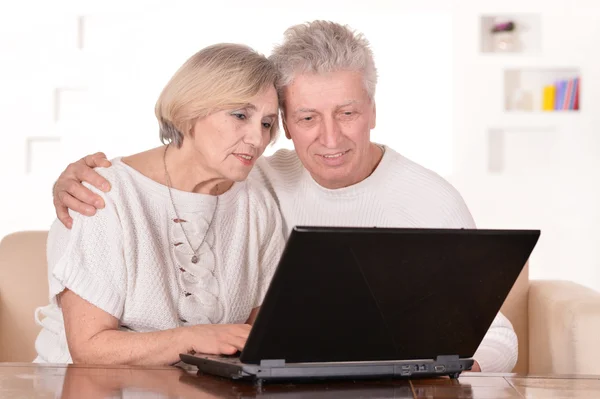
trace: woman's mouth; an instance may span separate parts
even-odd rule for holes
[[[252,155],[243,153],[234,153],[233,155],[244,165],[248,166],[253,164],[254,158]]]

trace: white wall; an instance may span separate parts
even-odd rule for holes
[[[600,56],[597,50],[600,39],[600,3],[581,0],[569,6],[567,2],[518,1],[488,2],[454,11],[454,76],[455,92],[454,135],[455,161],[452,180],[465,197],[480,227],[537,228],[542,230],[542,235],[531,260],[531,278],[552,278],[573,280],[596,289],[600,289],[600,232],[596,227],[600,221],[600,115],[597,111],[600,98]],[[503,86],[503,72],[505,68],[562,68],[579,67],[582,76],[581,111],[577,113],[508,113],[504,111]],[[541,21],[541,49],[535,54],[479,54],[479,18],[481,14],[514,13],[539,13]],[[488,172],[489,150],[489,129],[504,129],[504,173],[497,174]]]
[[[0,201],[0,237],[14,230],[48,228],[54,217],[51,196],[51,185],[66,164],[88,153],[102,150],[111,157],[140,151],[158,144],[153,108],[158,93],[176,68],[191,54],[206,45],[221,41],[242,41],[268,54],[273,43],[281,40],[283,30],[289,25],[315,19],[329,19],[346,23],[364,32],[372,44],[380,74],[377,98],[379,122],[372,139],[388,144],[450,179],[463,193],[480,227],[542,228],[542,237],[531,261],[532,277],[571,279],[600,290],[600,251],[594,247],[600,237],[594,226],[600,221],[599,201],[600,114],[594,115],[593,105],[600,103],[598,44],[600,40],[600,9],[592,0],[575,2],[576,7],[562,1],[448,1],[371,1],[364,7],[349,6],[347,1],[259,2],[228,1],[224,9],[195,2],[153,1],[37,2],[0,7],[0,117],[3,121],[0,168],[3,185]],[[575,115],[508,115],[503,110],[502,77],[504,67],[543,67],[547,66],[580,67],[583,75],[582,111]],[[539,55],[480,55],[480,14],[531,12],[540,14],[542,40]],[[488,130],[505,129],[504,175],[488,173]],[[276,145],[291,147],[284,137]]]
[[[317,18],[341,21],[368,34],[378,61],[381,85],[377,94],[379,121],[372,138],[403,150],[406,154],[443,173],[449,173],[451,168],[451,75],[451,15],[443,11],[423,13],[416,9],[406,12],[400,6],[389,6],[382,2],[366,10],[347,7],[344,2],[328,2],[325,8],[316,1],[293,5],[281,4],[275,1],[252,3],[239,1],[227,2],[221,7],[190,1],[185,8],[137,1],[123,3],[129,7],[107,7],[103,9],[90,9],[74,3],[57,9],[39,10],[33,14],[26,10],[7,10],[1,14],[0,33],[0,116],[5,123],[1,131],[7,145],[0,149],[0,168],[7,192],[1,199],[0,216],[0,236],[17,229],[46,229],[54,218],[51,196],[51,185],[65,165],[87,154],[101,150],[111,157],[133,153],[159,145],[156,122],[153,114],[154,104],[162,87],[179,66],[190,56],[204,46],[222,41],[245,42],[267,55],[275,42],[281,41],[285,27]],[[282,147],[291,148],[291,142],[282,137],[276,146],[267,149],[267,155]],[[442,143],[434,151],[421,151],[428,141]],[[441,110],[435,118],[429,118],[428,106]],[[271,4],[277,6],[261,7],[254,4]],[[389,26],[395,26],[395,33],[391,36]]]

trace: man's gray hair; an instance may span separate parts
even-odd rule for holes
[[[370,97],[374,99],[377,80],[377,72],[369,42],[363,35],[352,30],[346,25],[342,25],[329,21],[319,20],[293,26],[285,30],[283,43],[275,47],[269,58],[273,61],[278,71],[276,86],[279,96],[280,105],[283,111],[284,97],[283,89],[292,83],[295,75],[305,73],[324,73],[344,70],[361,72],[364,78],[365,88]]]

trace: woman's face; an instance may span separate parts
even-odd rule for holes
[[[197,121],[193,127],[192,136],[185,139],[192,143],[203,166],[209,172],[221,178],[233,181],[241,181],[245,180],[259,156],[261,156],[270,140],[277,122],[278,100],[275,88],[271,86],[258,94],[242,107],[218,111]]]

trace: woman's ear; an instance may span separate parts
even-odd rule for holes
[[[195,119],[189,123],[189,125],[186,130],[187,130],[187,136],[189,136],[191,140],[193,140],[195,136],[195,128],[198,121],[198,119]]]

